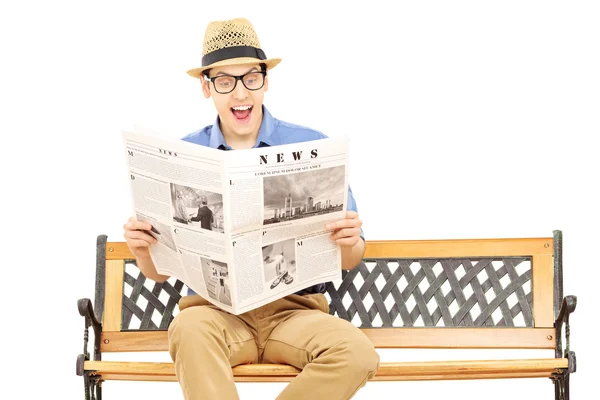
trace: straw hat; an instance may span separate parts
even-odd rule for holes
[[[235,19],[210,22],[207,27],[204,38],[202,57],[202,67],[189,70],[187,72],[190,76],[201,79],[203,71],[208,69],[221,66],[265,63],[268,70],[274,67],[282,60],[279,58],[268,59],[261,47],[256,33],[250,21],[244,18],[237,18]]]

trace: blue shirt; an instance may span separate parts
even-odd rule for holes
[[[263,119],[258,133],[257,140],[253,148],[288,144],[316,140],[326,138],[327,136],[315,130],[281,121],[273,117],[263,105]],[[233,150],[226,143],[219,126],[219,117],[217,116],[215,123],[207,126],[182,138],[182,140],[208,147],[224,150]],[[297,292],[297,294],[320,293],[325,293],[326,289],[326,283],[320,283]],[[349,186],[348,191],[347,209],[358,212],[356,203]],[[361,227],[361,237],[365,238]],[[189,293],[195,294],[190,288]]]

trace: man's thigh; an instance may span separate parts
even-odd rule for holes
[[[225,343],[229,350],[229,360],[232,367],[241,364],[258,362],[258,352],[254,334],[248,325],[238,317],[222,310],[196,295],[197,296],[188,296],[180,302],[181,312],[176,317],[172,324],[178,325],[180,330],[190,330],[191,336],[197,335],[197,342],[204,341],[210,342],[214,336]],[[191,345],[203,345],[200,343],[194,343]]]
[[[263,354],[263,362],[289,364],[301,369],[314,359],[324,352],[341,343],[346,343],[350,346],[354,343],[363,343],[370,340],[358,328],[347,321],[319,310],[298,310],[289,318],[282,322],[274,329],[266,343]]]

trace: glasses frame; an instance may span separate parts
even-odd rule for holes
[[[255,71],[249,72],[245,74],[237,76],[226,74],[220,75],[213,77],[205,76],[205,80],[213,83],[213,87],[216,92],[220,94],[227,94],[233,92],[237,86],[238,81],[241,81],[243,85],[247,90],[254,91],[262,89],[264,87],[265,79],[267,72],[263,70],[264,71]],[[225,77],[235,78],[234,84],[231,90],[226,92],[222,92],[217,89],[215,82],[216,78]],[[251,89],[247,87],[243,79],[245,77],[251,74],[260,74],[263,76],[262,85],[255,89]]]

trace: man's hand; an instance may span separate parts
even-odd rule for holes
[[[360,235],[362,223],[357,212],[353,211],[347,211],[344,219],[329,223],[326,225],[326,229],[332,231],[331,240],[342,246],[351,247],[355,246],[361,238]]]
[[[127,223],[123,225],[124,231],[124,236],[131,251],[137,258],[149,258],[149,245],[157,243],[156,239],[148,233],[152,229],[152,225],[145,222],[137,221],[134,217],[130,217]]]

